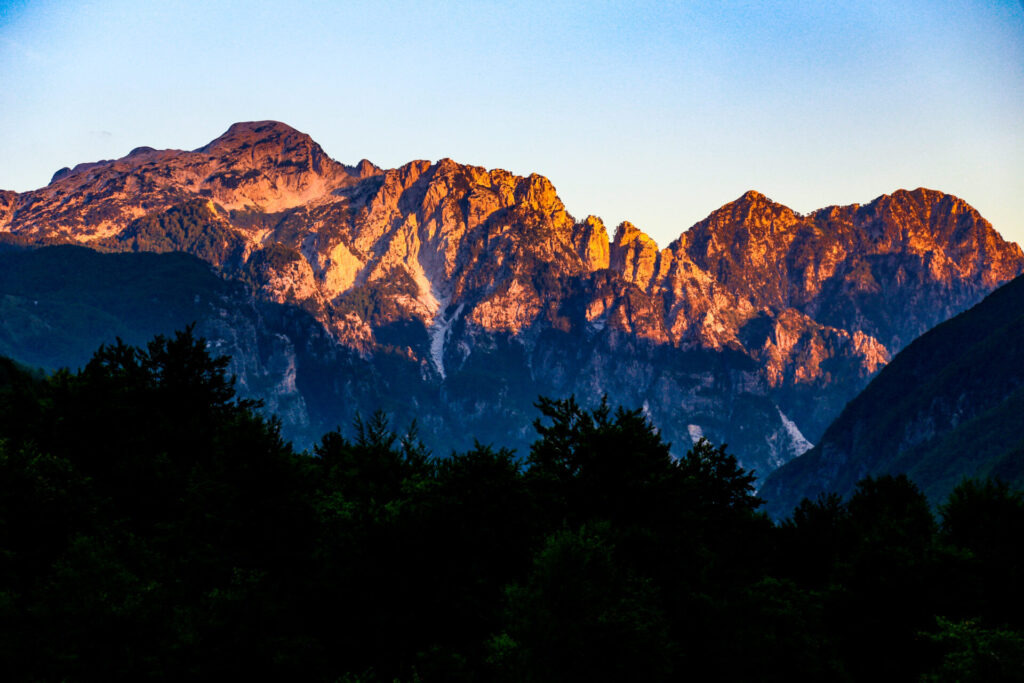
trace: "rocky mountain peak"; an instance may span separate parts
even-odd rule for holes
[[[745,192],[735,200],[723,206],[722,208],[729,207],[754,207],[760,205],[779,205],[759,191],[751,189]]]
[[[144,154],[158,151],[153,148],[148,146],[140,146],[135,148],[129,152],[128,157],[135,157]]]
[[[68,175],[71,171],[71,167],[63,167],[54,173],[52,177],[50,182],[51,184]]]
[[[639,249],[647,253],[656,254],[660,251],[656,241],[643,231],[629,221],[623,221],[616,228],[611,246],[612,254],[616,253],[626,249]]]
[[[353,175],[361,179],[369,177],[383,174],[385,171],[365,158],[353,167],[346,167],[347,170]]]
[[[924,188],[912,190],[898,190],[889,195],[883,195],[864,206],[828,207],[810,215],[817,225],[829,225],[839,238],[850,243],[851,247],[865,254],[882,254],[905,253],[914,254],[931,273],[933,279],[944,281],[966,277],[977,280],[987,289],[1016,276],[1020,271],[1020,264],[1024,254],[1018,245],[1005,241],[985,219],[969,204],[956,196]]]
[[[660,252],[657,244],[652,238],[628,221],[623,221],[616,229],[613,241],[610,248],[610,264],[612,269],[622,274],[625,279],[644,290],[648,289],[657,272]]]
[[[278,169],[286,173],[290,171],[309,172],[325,176],[333,176],[344,172],[344,167],[330,158],[310,136],[282,123],[274,121],[236,122],[223,135],[195,151],[211,155],[236,168],[261,169]]]
[[[517,184],[515,195],[516,201],[524,204],[536,211],[549,214],[565,214],[565,208],[550,180],[544,176],[534,173]]]
[[[669,248],[677,260],[690,262],[756,308],[767,306],[779,309],[787,307],[786,263],[787,255],[805,220],[800,215],[760,193],[752,190],[715,211],[681,235]]]
[[[311,137],[281,122],[267,120],[267,121],[238,122],[233,124],[220,136],[194,151],[215,154],[232,149],[275,141],[288,140],[294,142],[306,142],[315,144]]]
[[[778,233],[785,233],[798,223],[800,216],[788,207],[774,201],[757,191],[749,190],[740,197],[712,212],[708,217],[691,228],[687,233],[692,243],[716,233],[719,243],[751,235],[762,237],[774,236]]]
[[[607,231],[602,220],[596,216],[590,215],[581,223],[574,228],[573,241],[584,264],[589,271],[593,271],[608,268],[610,264],[610,252]]]
[[[956,196],[924,188],[912,190],[899,189],[891,194],[883,194],[864,206],[855,204],[845,207],[830,207],[815,212],[812,216],[821,215],[827,211],[833,216],[838,216],[845,211],[852,222],[862,228],[874,224],[874,230],[870,231],[874,237],[884,234],[894,239],[907,240],[909,233],[931,234],[943,242],[955,237],[948,229],[951,218],[954,224],[963,216],[969,217],[970,230],[987,232],[992,228],[968,203]]]

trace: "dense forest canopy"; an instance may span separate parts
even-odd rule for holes
[[[535,441],[527,455],[482,443],[463,453],[429,454],[416,437],[414,426],[397,433],[381,412],[324,435],[311,453],[297,453],[254,402],[237,399],[223,358],[211,358],[204,341],[188,330],[139,348],[120,343],[100,348],[83,370],[42,376],[5,359],[0,363],[0,675],[7,680],[180,680],[222,676],[334,681],[815,680],[1019,681],[1024,665],[1024,548],[1024,498],[998,481],[964,481],[935,514],[917,487],[903,475],[868,478],[845,500],[833,495],[805,501],[780,525],[760,512],[751,477],[726,448],[701,440],[678,460],[643,413],[603,405],[586,411],[573,400],[538,399]]]

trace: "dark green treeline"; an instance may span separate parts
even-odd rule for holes
[[[526,460],[484,444],[450,457],[429,457],[412,433],[398,437],[380,415],[324,436],[313,454],[295,453],[253,403],[236,398],[222,359],[213,359],[188,330],[140,349],[121,344],[102,348],[81,372],[39,377],[9,361],[0,361],[0,676],[5,680],[186,680],[212,677],[326,681],[697,681],[1020,680],[1024,668],[1023,503],[1020,495],[997,482],[964,482],[935,516],[919,491],[905,477],[866,479],[847,502],[834,496],[803,502],[789,521],[777,526],[759,511],[750,476],[725,449],[702,441],[677,461],[641,412],[540,399],[536,439]]]

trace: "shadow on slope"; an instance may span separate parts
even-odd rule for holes
[[[760,492],[773,516],[786,516],[802,498],[831,490],[849,496],[856,482],[867,475],[908,473],[934,503],[942,500],[963,477],[980,477],[995,474],[1019,486],[1024,480],[1024,463],[1019,456],[1024,445],[1024,423],[1020,419],[1024,400],[1024,277],[1019,277],[986,297],[980,304],[929,331],[902,351],[846,408],[826,432],[819,446],[771,474]]]

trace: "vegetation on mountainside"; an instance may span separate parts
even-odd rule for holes
[[[846,496],[852,492],[858,479],[866,473],[874,475],[906,473],[919,484],[932,504],[939,504],[962,479],[996,476],[1024,487],[1024,422],[1019,418],[1024,407],[1024,302],[1024,277],[1018,277],[995,291],[976,306],[930,330],[901,351],[855,399],[850,402],[826,432],[816,448],[772,473],[762,489],[774,514],[784,514],[801,497],[826,486]]]
[[[137,219],[115,237],[102,240],[97,246],[119,251],[150,252],[164,253],[179,251],[191,254],[216,266],[239,265],[244,245],[243,240],[215,210],[212,200],[196,199],[172,207],[162,212],[149,214]]]
[[[349,289],[340,295],[335,303],[335,310],[340,317],[352,312],[363,320],[376,325],[383,325],[398,318],[400,313],[395,297],[403,295],[414,299],[419,293],[419,287],[405,268],[396,266],[385,275],[368,282],[361,287]]]
[[[15,358],[28,365],[54,369],[62,366],[79,367],[87,363],[97,346],[111,339],[113,330],[131,344],[142,344],[159,332],[170,332],[192,321],[205,319],[210,302],[218,302],[232,295],[235,288],[215,275],[206,264],[187,254],[100,254],[80,246],[64,245],[30,251],[0,251],[0,354]]]
[[[1017,581],[1023,566],[1024,499],[1003,483],[967,481],[958,487],[935,519],[922,493],[905,477],[868,478],[845,503],[836,496],[804,501],[786,523],[774,525],[760,512],[752,480],[726,448],[701,441],[677,461],[643,413],[601,406],[589,411],[569,400],[538,400],[537,438],[523,464],[509,451],[483,445],[443,458],[430,457],[411,431],[400,438],[381,414],[356,422],[350,436],[330,431],[311,453],[297,453],[281,439],[278,423],[255,414],[256,403],[237,399],[223,358],[214,359],[190,329],[139,348],[120,343],[102,347],[82,370],[39,377],[8,361],[0,362],[0,675],[7,680],[183,680],[218,676],[336,681],[419,680],[427,681],[704,680],[1015,680],[1024,664],[1024,592]]]

